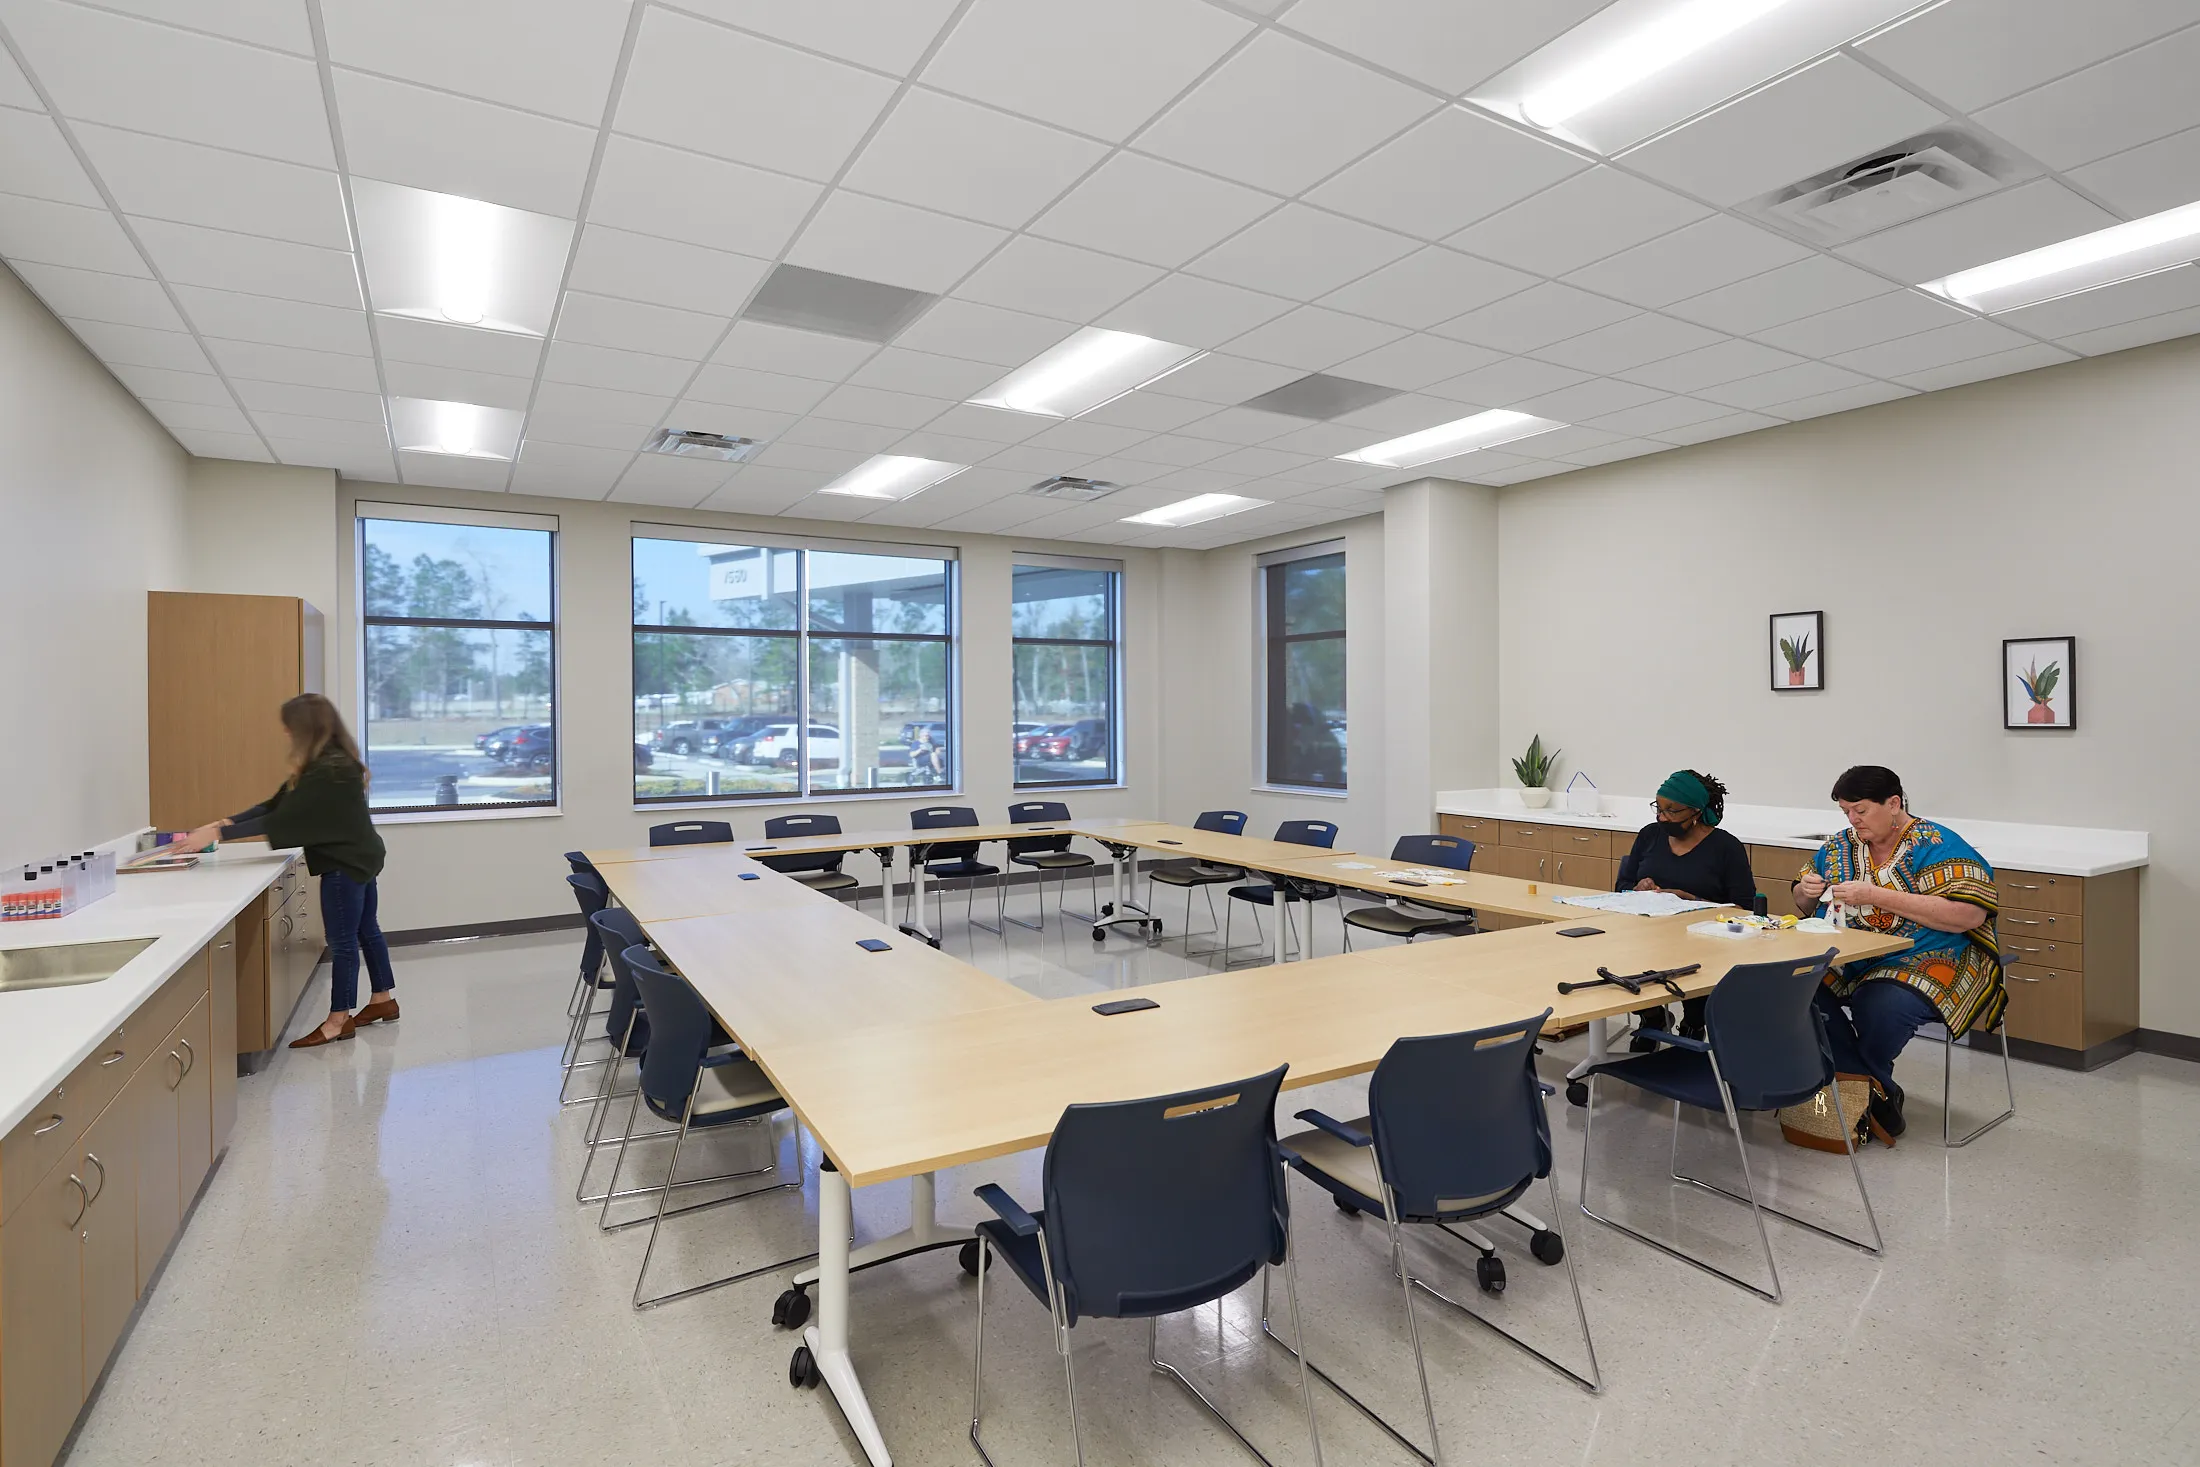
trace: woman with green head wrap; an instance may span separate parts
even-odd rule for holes
[[[1683,769],[1670,775],[1660,786],[1653,802],[1656,819],[1639,832],[1632,848],[1619,867],[1616,890],[1666,891],[1689,898],[1750,908],[1756,894],[1756,881],[1743,843],[1719,827],[1724,817],[1726,787],[1712,775]],[[1684,1006],[1683,1033],[1701,1036],[1704,1000],[1691,998]],[[1643,1027],[1667,1028],[1669,1018],[1663,1006],[1640,1011]]]

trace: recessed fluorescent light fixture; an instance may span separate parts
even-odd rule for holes
[[[1124,518],[1121,523],[1178,528],[1194,525],[1270,504],[1268,500],[1218,493],[1200,495],[1169,505]]]
[[[488,460],[510,460],[515,454],[524,415],[518,411],[460,402],[394,397],[389,400],[394,443],[401,450]]]
[[[876,455],[823,488],[818,492],[887,501],[905,499],[965,471],[968,466],[916,457],[894,455]]]
[[[2013,310],[2167,270],[2200,259],[2200,201],[1952,274],[1921,288],[1987,314]]]
[[[361,256],[376,311],[454,325],[541,336],[548,333],[575,225],[571,221],[450,195],[358,178],[353,183]]]
[[[1618,0],[1482,86],[1468,100],[1609,156],[1921,8],[1920,0]]]
[[[1491,410],[1337,456],[1341,460],[1401,470],[1558,429],[1565,424],[1510,410]]]
[[[1133,334],[1087,327],[1006,376],[969,401],[975,404],[1049,417],[1074,418],[1153,381],[1207,354],[1202,350]]]

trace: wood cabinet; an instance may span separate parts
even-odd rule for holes
[[[31,1189],[0,1229],[0,1464],[45,1467],[59,1453],[85,1397],[79,1227],[90,1189],[72,1165],[56,1165]],[[70,1154],[81,1134],[70,1135]]]
[[[2033,1056],[2089,1069],[2130,1051],[2138,1024],[2138,871],[2127,871],[2086,878],[2005,868],[1995,874],[2003,907],[1997,923],[2009,993],[2007,1032],[2014,1039],[2047,1048]]]
[[[135,1266],[133,1299],[145,1293],[181,1218],[179,1106],[169,1080],[183,1062],[171,1051],[157,1053],[140,1066],[115,1107],[129,1127],[136,1209],[133,1228]]]
[[[178,1220],[188,1211],[212,1166],[217,1151],[226,1143],[226,1131],[218,1142],[214,1133],[212,1047],[210,1036],[211,995],[201,998],[171,1036],[168,1054],[179,1070],[171,1089],[175,1103],[177,1166]],[[229,1070],[232,1112],[235,1074],[233,1062]]]
[[[316,886],[299,862],[295,864],[241,913],[235,923],[236,990],[238,997],[235,1044],[251,1065],[263,1064],[279,1041],[323,954],[322,928],[318,915]]]
[[[151,823],[163,829],[187,829],[252,806],[276,789],[287,773],[287,741],[278,724],[278,709],[290,696],[323,690],[324,634],[321,612],[298,598],[152,591],[148,602],[149,796]]]
[[[238,1066],[238,921],[231,922],[208,948],[209,967],[207,1080],[210,1129],[209,1155],[219,1155],[227,1144],[236,1120],[236,1089]]]

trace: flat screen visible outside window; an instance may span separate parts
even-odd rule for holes
[[[953,561],[935,556],[701,542],[636,536],[633,543],[635,797],[638,803],[801,797],[819,793],[950,788],[953,771]]]
[[[1346,557],[1341,551],[1267,565],[1262,568],[1266,656],[1266,782],[1273,785],[1338,790],[1346,789]]]
[[[557,801],[554,534],[552,530],[360,516],[364,728],[372,808],[391,812],[554,805]]]
[[[1013,570],[1011,620],[1013,647],[1012,741],[1016,787],[1110,784],[1118,781],[1117,728],[1119,574],[1110,570],[1020,564]]]

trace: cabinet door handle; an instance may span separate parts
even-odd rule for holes
[[[103,1162],[94,1154],[87,1151],[86,1156],[87,1161],[99,1168],[99,1186],[91,1192],[87,1200],[87,1206],[95,1202],[99,1196],[103,1194],[107,1172]]]
[[[80,1205],[78,1211],[68,1222],[67,1227],[74,1229],[84,1216],[92,1199],[80,1177],[71,1173],[66,1180],[76,1188],[80,1197]]]
[[[217,950],[228,950],[233,946],[233,942],[229,941],[225,941],[217,944]]]
[[[45,1122],[33,1130],[32,1136],[43,1136],[59,1128],[65,1122],[65,1117],[59,1113],[55,1113]]]
[[[169,1084],[169,1088],[173,1091],[178,1089],[188,1071],[187,1067],[180,1053],[173,1049],[168,1052],[168,1058],[177,1064],[177,1073],[174,1081]]]
[[[186,1060],[183,1077],[195,1070],[196,1061],[195,1048],[191,1046],[188,1040],[179,1038],[178,1042],[185,1053]],[[179,1075],[179,1085],[183,1078]]]

